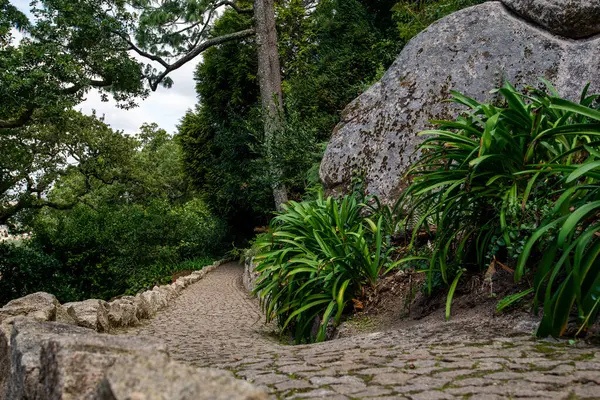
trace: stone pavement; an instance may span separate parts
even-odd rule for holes
[[[413,328],[346,338],[313,345],[287,346],[281,344],[265,325],[257,300],[250,297],[241,285],[242,267],[236,264],[225,264],[185,290],[174,302],[144,325],[130,329],[127,333],[153,336],[166,341],[173,358],[197,366],[227,369],[263,388],[277,398],[378,399],[555,399],[600,399],[600,348],[537,340],[529,336],[497,337],[470,332],[458,334],[442,323],[437,327]]]

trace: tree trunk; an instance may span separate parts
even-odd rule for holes
[[[281,131],[282,123],[282,108],[283,102],[281,86],[281,75],[278,49],[274,7],[274,0],[254,0],[254,12],[256,28],[256,35],[258,46],[258,74],[264,121],[265,140],[268,158],[271,162],[271,169],[273,194],[277,210],[281,212],[281,205],[288,201],[286,186],[281,181],[282,174],[279,168],[274,164],[273,143],[276,134]]]

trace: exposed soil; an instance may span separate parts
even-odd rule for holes
[[[426,279],[424,273],[419,273],[400,271],[381,280],[375,289],[365,293],[361,302],[354,303],[363,308],[341,326],[335,337],[347,337],[366,333],[411,328],[418,329],[443,324],[450,330],[456,329],[457,336],[462,332],[480,332],[484,336],[486,331],[493,336],[509,336],[514,334],[532,333],[540,319],[528,311],[528,302],[524,301],[501,313],[495,312],[498,301],[507,296],[526,289],[528,285],[515,285],[511,272],[498,268],[488,275],[482,274],[463,276],[457,287],[452,303],[452,315],[449,321],[445,322],[445,309],[447,292],[440,292],[431,296],[425,295]]]

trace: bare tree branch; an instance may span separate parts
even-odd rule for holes
[[[28,106],[21,116],[14,120],[8,121],[0,120],[0,129],[8,129],[20,127],[26,124],[31,118],[35,110],[35,106]]]
[[[46,200],[34,195],[34,193],[27,193],[19,198],[19,201],[16,202],[7,207],[0,207],[0,224],[5,224],[13,216],[25,209],[39,209],[47,207],[59,210],[65,210],[73,208],[77,204],[77,200],[73,202],[65,203],[57,203]]]
[[[138,47],[131,41],[127,35],[121,32],[115,31],[111,31],[120,37],[129,45],[129,49],[134,51],[141,56],[150,60],[155,61],[162,65],[163,67],[168,68],[169,64],[165,60],[158,56],[144,51]]]
[[[201,43],[181,58],[172,64],[167,65],[162,73],[155,78],[149,77],[148,78],[149,83],[152,90],[155,91],[160,83],[164,80],[169,73],[181,67],[209,48],[221,44],[231,41],[245,38],[255,34],[255,28],[245,30],[236,32],[209,39]]]
[[[243,13],[250,14],[254,12],[254,8],[243,9],[238,6],[235,2],[231,1],[224,0],[219,2],[215,4],[215,8],[217,8],[223,6],[228,6],[232,8],[238,13]]]
[[[110,86],[113,84],[112,79],[108,79],[104,80],[90,80],[89,83],[90,86],[98,88]],[[64,94],[74,94],[83,89],[85,85],[81,84],[77,84],[70,87],[66,88],[61,91]]]

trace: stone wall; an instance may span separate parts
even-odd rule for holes
[[[258,278],[259,274],[255,270],[257,265],[254,261],[254,257],[249,257],[245,259],[244,266],[243,281],[243,285],[250,293],[254,290],[256,282]]]
[[[179,295],[184,288],[196,282],[220,265],[222,261],[178,279],[173,284],[159,286],[134,296],[125,296],[110,302],[94,299],[61,305],[53,295],[39,292],[8,302],[0,311],[0,399],[97,399],[102,400],[135,399],[266,399],[266,395],[247,382],[235,379],[231,373],[219,370],[195,368],[173,361],[169,357],[166,345],[154,339],[140,336],[107,335],[116,329],[139,324],[141,320],[149,318]]]

